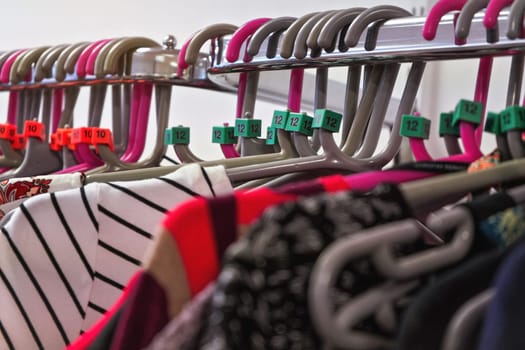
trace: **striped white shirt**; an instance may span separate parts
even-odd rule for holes
[[[194,196],[212,196],[231,193],[233,189],[222,167],[203,168],[196,164],[190,164],[165,177],[141,181],[114,183],[96,183],[77,189],[36,196],[26,201],[17,209],[13,210],[0,227],[0,349],[62,349],[83,331],[89,329],[118,298],[125,284],[139,267],[147,247],[167,210]]]

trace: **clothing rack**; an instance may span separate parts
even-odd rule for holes
[[[158,85],[166,85],[197,88],[229,93],[236,93],[238,86],[238,76],[234,74],[226,74],[210,76],[207,71],[211,68],[212,57],[201,52],[196,63],[184,71],[181,77],[178,73],[178,61],[179,49],[175,49],[174,37],[168,36],[164,43],[164,47],[142,48],[133,53],[128,74],[107,75],[103,77],[89,75],[80,79],[76,74],[69,74],[61,81],[53,78],[46,78],[40,81],[31,80],[14,83],[0,84],[0,91],[14,91],[38,89],[43,88],[62,88],[74,86],[82,86],[102,84],[111,85],[115,84],[152,83]],[[260,100],[285,106],[288,98],[288,72],[272,72],[261,77],[257,96]],[[341,82],[331,79],[329,83],[329,89],[334,92],[327,100],[328,108],[337,109],[344,97],[345,85]],[[314,105],[314,92],[315,76],[311,74],[305,74],[304,79],[303,107],[308,110],[312,110]],[[389,110],[387,119],[392,119],[399,103],[399,99],[393,99]]]
[[[472,58],[495,54],[508,55],[514,50],[523,50],[525,46],[525,37],[511,40],[505,36],[509,21],[509,11],[502,11],[498,19],[499,32],[497,41],[488,44],[486,30],[483,26],[484,13],[479,13],[474,16],[467,42],[461,46],[454,43],[454,15],[444,15],[439,24],[436,37],[432,41],[428,41],[423,38],[422,33],[426,17],[406,17],[387,21],[380,27],[375,48],[369,51],[364,46],[366,35],[366,30],[355,47],[343,52],[336,49],[332,52],[323,51],[319,57],[312,57],[308,56],[303,59],[292,57],[285,59],[277,55],[273,58],[268,58],[265,54],[268,42],[262,44],[258,54],[249,62],[238,61],[231,63],[227,62],[224,54],[231,37],[227,36],[217,41],[217,46],[209,72],[220,76],[218,80],[222,79],[220,74],[235,72],[278,70],[297,68],[311,68],[333,66],[344,66],[375,62],[407,62],[415,60],[442,60],[464,58]],[[212,74],[211,79],[215,80]]]

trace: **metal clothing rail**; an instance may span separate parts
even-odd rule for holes
[[[525,39],[508,39],[505,34],[507,30],[509,17],[508,11],[503,11],[498,18],[499,32],[499,40],[494,43],[488,43],[486,37],[486,29],[483,25],[484,13],[479,13],[474,16],[470,32],[465,45],[456,45],[454,41],[454,15],[445,15],[440,22],[435,40],[428,41],[423,38],[422,33],[426,17],[408,17],[386,21],[380,28],[375,49],[368,52],[364,47],[366,30],[362,35],[356,47],[352,48],[345,52],[336,50],[330,53],[323,51],[319,57],[307,57],[300,59],[293,57],[285,59],[277,55],[275,58],[268,58],[264,55],[267,47],[267,42],[263,43],[259,52],[250,62],[239,61],[232,63],[227,62],[224,54],[220,55],[216,53],[225,53],[231,36],[223,38],[216,42],[225,46],[216,48],[208,73],[219,75],[217,79],[210,78],[220,84],[224,73],[260,70],[279,70],[297,68],[311,68],[331,66],[346,66],[354,64],[395,61],[400,62],[407,62],[417,60],[440,60],[481,57],[485,55],[510,55],[516,50],[525,50]]]

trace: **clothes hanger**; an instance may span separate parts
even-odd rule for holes
[[[507,142],[505,142],[502,136],[497,137],[498,147],[501,147],[501,153],[504,159],[515,158],[520,158],[525,156],[525,152],[521,138],[522,134],[521,130],[509,130],[507,133]],[[458,19],[456,31],[457,35],[461,38],[466,38],[469,32],[470,24],[475,13],[481,9],[491,4],[490,0],[469,0],[462,10]],[[512,56],[511,71],[509,78],[509,93],[507,97],[507,106],[509,106],[512,102],[510,93],[514,93],[514,100],[519,99],[523,72],[523,66],[524,58],[522,54],[516,54]],[[488,14],[494,19],[488,23],[492,26],[486,26],[487,30],[487,42],[498,42],[497,17],[499,13],[494,13],[495,9]],[[494,5],[499,8],[505,6],[505,1]],[[489,18],[486,14],[484,21]]]
[[[272,27],[283,27],[277,23],[268,18],[260,18],[249,21],[235,31],[229,43],[226,53],[226,58],[231,62],[239,59],[241,47],[246,43],[246,53],[243,58],[244,61],[250,61],[251,57],[248,50],[252,42],[253,37],[257,34],[255,43],[260,43],[268,29]],[[239,111],[239,106],[242,106],[242,111],[237,117],[253,116],[259,72],[251,72],[249,73],[241,73],[241,79],[245,76],[245,81],[246,87],[243,96],[242,104],[238,104],[238,113]],[[259,148],[258,144],[262,144],[263,140],[257,140],[254,138],[244,138],[240,138],[241,149],[250,149],[255,152]],[[300,92],[298,98],[296,97],[293,102],[289,102],[289,107],[298,108],[290,105],[300,103]],[[255,153],[265,153],[263,149],[270,149],[268,145],[264,144],[263,148],[261,148]],[[186,60],[188,61],[190,51],[196,49],[196,45],[187,51]],[[258,51],[260,45],[252,46],[252,51]],[[287,134],[281,133],[280,138]],[[275,51],[270,45],[269,49]],[[270,27],[266,26],[269,22]],[[275,36],[273,40],[277,41]]]
[[[15,125],[16,123],[16,115],[18,100],[18,95],[19,95],[18,91],[10,91],[9,96],[7,112],[7,117],[6,124]],[[0,71],[1,68],[9,57],[14,54],[17,50],[7,51],[0,54]],[[10,167],[4,167],[0,169],[0,174],[10,170]]]
[[[249,55],[254,55],[258,53],[263,41],[271,34],[269,40],[273,40],[275,45],[278,45],[280,35],[297,20],[290,17],[284,17],[269,21],[262,25],[253,35],[248,46],[247,51]],[[301,100],[303,85],[304,69],[299,68],[291,70],[289,88],[287,111],[294,113],[301,113]],[[318,154],[312,147],[309,141],[308,136],[298,132],[290,132],[294,147],[299,156],[308,156]],[[269,43],[267,49],[266,56],[268,57],[277,52],[278,48],[273,46]],[[314,104],[318,103],[317,96]],[[306,21],[305,26],[309,23]]]
[[[144,148],[145,140],[137,139],[134,146],[130,157],[121,160],[111,149],[110,145],[102,144],[98,145],[98,151],[101,158],[106,162],[106,166],[94,171],[107,170],[107,166],[116,169],[137,169],[143,167],[148,167],[158,165],[162,159],[165,153],[166,147],[163,142],[164,132],[167,126],[169,114],[169,106],[171,95],[171,89],[167,89],[168,85],[164,86],[159,85],[156,89],[158,96],[157,100],[160,104],[157,109],[157,133],[155,146],[150,156],[143,160],[138,162],[125,160],[137,156],[137,153],[141,153]],[[120,74],[124,76],[128,75],[131,68],[130,59],[132,53],[138,48],[151,47],[160,47],[157,43],[149,39],[139,37],[124,41],[120,41],[114,46],[110,48],[104,58],[97,58],[95,69],[95,75],[99,78],[109,75],[113,75]],[[147,117],[149,110],[149,102],[152,95],[147,93],[143,96],[145,100],[141,101],[138,114],[139,120],[145,120],[145,125],[147,125]],[[128,63],[119,70],[118,63],[120,60]],[[151,83],[146,83],[145,86],[151,88]]]
[[[258,18],[247,22],[237,29],[231,38],[226,51],[226,60],[229,62],[234,62],[239,59],[243,45],[248,42],[255,31],[262,25],[272,19],[270,18]],[[259,71],[246,72],[246,88],[243,101],[242,110],[242,117],[245,119],[253,119],[255,109],[256,95],[258,87]],[[266,144],[266,140],[255,137],[240,137],[239,141],[240,147],[240,152],[242,156],[270,153],[274,152],[273,146]],[[252,58],[248,55],[244,54],[243,61],[248,62]]]
[[[250,43],[246,44],[249,47],[253,37],[257,31],[271,21],[266,18],[261,19],[256,19],[248,22],[236,30],[230,41],[226,55],[231,60],[238,60],[240,53],[240,49],[249,36]],[[240,116],[248,113],[253,116],[258,78],[258,73],[253,75],[251,71],[245,75],[246,88],[242,105],[242,112]],[[288,134],[282,130],[277,132],[280,145],[284,138],[289,138],[284,143],[284,154],[275,153],[271,156],[277,158],[293,156],[297,155],[291,144]],[[187,62],[191,63],[197,55],[196,54],[200,48],[197,43],[207,40],[208,35],[203,34],[201,30],[198,35],[202,37],[198,39],[193,38],[187,51],[185,57]],[[262,141],[255,141],[251,138],[247,139],[240,138],[241,147],[249,148],[253,146],[254,151],[257,147],[252,144],[257,144]],[[242,59],[246,61],[251,59],[249,52]],[[288,103],[296,104],[300,102],[300,97]],[[241,73],[241,80],[243,75],[245,73]],[[266,149],[269,146],[264,145]]]
[[[524,56],[521,54],[516,54],[512,56],[511,68],[509,76],[509,82],[507,92],[506,106],[508,107],[512,105],[519,105],[521,92],[521,88],[523,77]],[[491,0],[488,5],[485,13],[484,22],[483,22],[486,28],[497,28],[497,21],[500,11],[505,7],[510,5],[513,1],[505,0]],[[495,134],[497,146],[503,160],[507,160],[512,158],[512,156],[506,136],[501,134]]]
[[[325,306],[330,304],[329,291],[339,272],[353,257],[370,255],[376,269],[386,278],[391,280],[378,288],[380,290],[385,287],[392,289],[403,285],[409,281],[442,267],[450,265],[461,259],[469,251],[475,232],[475,223],[467,208],[459,206],[449,210],[441,210],[428,218],[424,227],[418,220],[408,219],[372,228],[341,239],[325,249],[315,264],[310,280],[308,303],[315,326],[319,333],[333,345],[346,347],[350,346],[354,349],[371,349],[373,344],[385,344],[389,339],[353,330],[348,333],[347,329],[359,323],[363,316],[372,315],[377,307],[368,296],[378,292],[378,289],[370,290],[356,297],[334,314],[331,308]],[[513,162],[515,173],[511,174],[493,170],[499,167],[477,173],[445,176],[449,183],[459,178],[463,179],[470,177],[474,181],[462,189],[453,185],[456,189],[445,193],[436,193],[440,200],[455,194],[482,188],[489,182],[494,182],[497,173],[507,180],[522,178],[525,173],[516,168],[524,165],[523,160]],[[450,242],[422,252],[398,259],[392,255],[390,246],[411,242],[429,232],[445,234],[451,230],[455,231]],[[412,183],[400,185],[401,191],[409,197],[408,193],[415,194],[415,189],[420,187],[421,183],[437,183],[436,179],[417,181],[417,187]],[[508,191],[517,203],[525,201],[525,186]],[[426,198],[427,205],[417,206],[420,197],[418,193],[416,202],[407,201],[419,213],[429,207],[428,202],[436,198]],[[487,178],[486,172],[492,172]],[[508,170],[508,164],[504,164]],[[323,311],[319,306],[323,305]]]
[[[131,84],[111,84],[112,100],[112,131],[115,153],[122,156],[128,145],[129,135],[129,131],[131,96]],[[101,53],[104,48],[112,44],[108,42],[105,46],[104,44],[96,46],[87,59],[85,65],[77,64],[77,69],[82,69],[77,74],[81,77],[85,77],[86,75],[95,76],[95,68],[96,62],[99,56],[103,59],[101,55],[105,55],[109,49]],[[107,87],[103,87],[97,92],[100,95],[99,100],[104,101],[107,91]],[[97,105],[102,106],[104,102],[98,102]],[[106,86],[108,84],[101,84],[100,87]],[[97,124],[95,120],[93,124]]]
[[[468,0],[463,6],[457,19],[455,30],[456,35],[460,40],[465,41],[467,38],[470,31],[472,20],[475,14],[485,8],[489,6],[490,0]],[[497,24],[497,19],[495,23],[492,27],[487,27],[486,35],[487,35],[486,39],[488,43],[493,43],[498,41],[499,36]]]
[[[197,41],[198,39],[202,46],[206,41],[226,35],[232,34],[236,31],[238,27],[228,24],[219,23],[211,25],[192,35],[182,46],[178,58],[178,76],[182,78],[185,69],[187,69],[190,65],[186,62],[185,57],[189,46],[192,40],[197,36]],[[188,145],[180,144],[175,144],[174,149],[177,156],[183,163],[198,162],[204,161],[190,150]],[[236,118],[240,118],[242,111],[242,103],[244,96],[246,85],[245,86],[246,75],[241,73],[237,95],[237,107]],[[222,153],[228,158],[240,157],[240,155],[232,144],[221,144]],[[200,47],[196,49],[200,51]]]
[[[377,31],[382,22],[390,18],[396,18],[407,14],[411,14],[399,8],[383,5],[370,8],[363,11],[353,20],[344,37],[344,42],[346,47],[355,46],[362,33],[367,27],[370,24],[365,41],[365,45],[370,45],[371,50],[375,45],[375,41],[377,37]],[[373,101],[371,100],[369,109],[364,112],[368,113],[367,118],[359,118],[358,114],[353,121],[348,135],[341,149],[345,154],[354,155],[361,145],[362,146],[373,105]],[[386,113],[387,101],[389,100],[388,93],[391,88],[388,86],[383,86],[380,94],[385,100],[379,102],[380,109],[375,112],[373,122],[376,123],[381,120],[381,115]],[[368,139],[363,151],[360,155],[364,157],[376,148],[373,144],[377,145],[377,140],[373,140],[380,135],[374,132]],[[389,71],[388,73],[394,80],[400,67],[395,65],[388,65]],[[364,90],[368,84],[367,76],[371,66],[365,67],[365,77]],[[382,123],[371,125],[371,129],[379,128]],[[386,80],[387,83],[393,84],[392,80]],[[380,111],[384,108],[385,112]],[[380,23],[378,27],[376,23]]]
[[[61,52],[55,62],[51,65],[53,73],[53,78],[58,82],[64,82],[68,74],[66,71],[66,63],[68,66],[68,71],[73,66],[73,70],[69,74],[73,75],[74,71],[74,67],[76,62],[83,51],[87,47],[92,43],[89,42],[81,42],[69,46]],[[80,86],[73,85],[63,88],[63,108],[61,112],[57,126],[57,132],[63,132],[58,129],[69,129],[73,127],[73,113],[80,91]],[[60,152],[62,157],[63,169],[71,168],[71,167],[80,163],[75,157],[72,150],[67,147],[62,147]],[[65,133],[63,137],[68,137]],[[74,62],[71,66],[70,61]]]
[[[523,20],[523,16],[525,12],[525,1],[519,0],[515,0],[512,4],[510,8],[509,20],[507,34],[507,38],[514,39],[519,38],[523,36],[523,30],[522,26]]]
[[[219,38],[225,35],[233,34],[239,27],[229,24],[220,23],[211,25],[198,32],[204,32],[199,35],[197,39],[201,46],[194,51],[191,52],[188,56],[192,63],[192,67],[196,63],[199,56],[200,47],[208,40],[214,38],[209,36],[213,33]],[[192,41],[195,40],[195,33],[184,43],[179,54],[178,71],[177,75],[182,78],[183,78],[186,69],[190,67],[186,60],[187,49]],[[246,73],[240,73],[237,93],[236,118],[242,116],[242,105],[246,88]],[[222,152],[226,158],[232,158],[241,157],[237,149],[241,145],[225,144],[220,145]]]
[[[131,54],[135,49],[151,47],[160,48],[158,43],[150,39],[137,37],[138,38],[127,38],[105,47],[101,50],[100,55],[96,57],[96,61],[93,70],[95,76],[99,79],[103,78],[106,74],[118,74],[120,70],[123,74],[131,69]],[[138,109],[131,108],[130,115],[130,129],[135,125],[131,124],[136,120],[135,135],[129,134],[128,147],[122,156],[122,160],[128,162],[137,162],[144,150],[147,131],[149,108],[151,100],[153,85],[147,82],[143,84],[134,84],[133,90],[138,90],[137,94],[141,95]],[[161,139],[155,143],[154,153],[164,152],[165,148]],[[119,86],[113,86],[113,94],[119,94]],[[166,94],[166,91],[156,89],[156,93]],[[136,103],[136,96],[131,103]],[[130,133],[126,129],[122,132]],[[138,113],[135,117],[132,113]],[[160,131],[156,132],[159,136]],[[121,63],[117,60],[123,60]],[[122,56],[125,52],[126,56]]]
[[[381,129],[382,119],[381,112],[386,114],[386,105],[384,101],[388,101],[390,97],[388,91],[392,89],[397,75],[398,69],[398,65],[392,65],[390,70],[383,75],[383,83],[380,87],[376,98],[383,107],[375,108],[372,114],[373,120],[369,122],[365,120],[361,125],[369,124],[369,129],[377,128]],[[360,67],[351,65],[348,69],[347,93],[345,97],[344,108],[344,118],[345,122],[349,119],[353,120],[357,108],[358,102],[360,75]],[[285,175],[275,180],[268,182],[267,185],[275,187],[298,178],[302,174],[294,173]],[[365,158],[373,154],[366,154],[366,150],[373,152],[375,148],[374,142],[378,142],[369,136],[365,136],[366,144],[360,152],[360,157],[354,156],[354,158]],[[364,10],[360,8],[340,11],[346,16],[340,18],[346,18],[350,23]],[[334,39],[329,39],[324,41],[334,43],[336,42],[337,32],[331,28],[323,28],[315,30],[317,34],[330,32]],[[335,27],[339,28],[343,28],[344,24],[340,22],[335,24],[331,19],[326,19],[324,17],[319,21],[324,21],[324,27],[330,24]],[[326,92],[326,88],[318,80],[316,85]],[[361,114],[360,118],[368,118],[371,113]],[[309,36],[308,40],[313,41],[318,41],[314,34],[313,38]],[[330,18],[337,16],[337,13],[333,14],[329,14]],[[343,146],[345,143],[345,139],[341,139]],[[391,147],[393,142],[389,142]],[[349,157],[353,154],[347,154]],[[349,22],[346,26],[350,26]],[[350,121],[347,125],[351,125]],[[377,138],[380,134],[376,134]],[[354,130],[354,136],[356,131]]]
[[[350,25],[359,14],[366,8],[356,7],[338,12],[328,20],[321,30],[317,39],[318,46],[328,52],[333,52],[336,46],[338,33],[340,37],[339,44],[340,50],[343,51],[348,49],[344,44],[344,37]],[[341,143],[341,148],[347,140],[354,117],[356,104],[351,101],[357,101],[359,92],[360,72],[360,67],[349,66],[347,73],[347,92],[345,98],[345,104],[343,108],[343,123],[341,133]],[[312,37],[312,40],[316,39]]]
[[[380,154],[367,159],[358,159],[352,158],[346,155],[338,148],[328,130],[321,130],[321,141],[323,145],[324,154],[320,156],[307,157],[285,161],[271,163],[268,167],[258,166],[252,166],[233,169],[228,169],[227,173],[229,177],[233,182],[251,180],[256,178],[276,176],[292,172],[298,172],[325,169],[336,169],[357,172],[374,169],[379,169],[388,163],[388,155],[394,155],[398,150],[401,137],[394,137],[395,133],[399,131],[400,119],[401,114],[404,114],[411,110],[424,68],[424,62],[415,62],[412,66],[410,71],[397,114],[396,122],[393,128],[392,135],[386,147]],[[365,92],[365,97],[377,88],[378,79],[381,75],[382,67],[378,66],[374,70],[369,83]]]
[[[465,342],[469,337],[464,335],[474,334],[488,307],[495,294],[495,290],[491,288],[474,297],[462,306],[455,314],[448,326],[442,348],[444,350],[458,350],[465,349],[469,346]]]
[[[36,99],[37,107],[40,103],[40,100],[43,94],[42,112],[38,114],[38,107],[34,109],[31,117],[36,119],[41,113],[41,123],[43,130],[42,135],[34,135],[27,138],[27,144],[22,163],[8,176],[18,177],[34,176],[44,174],[48,174],[62,168],[62,163],[58,153],[50,149],[48,134],[51,126],[50,122],[51,118],[52,91],[48,88],[44,88],[37,89],[38,95]],[[15,84],[20,81],[20,77],[25,77],[29,73],[33,66],[41,68],[42,64],[38,65],[49,52],[56,51],[54,47],[47,47],[28,51],[16,60],[11,71],[11,83]],[[28,130],[27,124],[25,129]]]
[[[481,157],[482,153],[480,149],[481,139],[483,128],[479,127],[475,128],[474,124],[460,122],[460,130],[461,138],[466,155],[460,155],[449,157],[448,160],[471,162]],[[432,41],[435,37],[439,23],[443,15],[450,11],[461,10],[467,1],[461,0],[441,0],[433,6],[425,22],[423,33],[424,38]],[[482,119],[480,125],[483,125],[483,120],[490,81],[490,75],[493,60],[492,57],[484,57],[480,59],[474,99],[483,103]],[[464,44],[464,39],[455,36],[455,40],[457,44]],[[423,150],[424,144],[420,140],[419,145],[422,154],[424,154]],[[468,17],[465,14],[462,21],[466,21]],[[474,128],[474,132],[475,138],[471,137]]]
[[[15,168],[20,165],[23,159],[22,152],[18,152],[14,150],[10,140],[0,139],[0,146],[3,155],[0,159],[0,166],[4,167]],[[8,111],[9,115],[16,116],[15,118],[11,118],[8,115],[8,121],[11,119],[11,124],[16,125],[18,131],[21,131],[23,126],[24,110],[27,105],[27,92],[23,90],[14,93],[16,96],[16,112],[12,110]],[[4,84],[9,83],[10,71],[17,57],[27,51],[26,49],[15,51],[15,52],[8,57],[2,65],[0,72],[0,81]]]
[[[321,159],[312,159],[320,164],[312,163],[308,157],[296,160],[301,164],[306,163],[305,169],[300,165],[296,167],[296,162],[285,162],[267,171],[264,176],[276,176],[286,172],[306,171],[323,167],[339,169],[348,169],[348,167],[343,165],[330,154],[340,151],[334,143],[332,137],[332,145],[329,141],[331,137],[330,132],[326,131],[322,131],[321,136],[326,133],[325,139],[329,135],[329,139],[325,148],[328,152],[329,157],[324,161]],[[396,121],[392,135],[389,141],[383,152],[368,159],[364,160],[351,160],[352,166],[358,171],[375,167],[380,168],[390,161],[397,151],[402,137],[394,135],[399,129],[400,121]],[[398,112],[398,116],[409,112],[412,108],[419,84],[420,79],[425,66],[424,62],[415,62],[412,67],[405,88]],[[179,168],[169,166],[156,169],[145,169],[140,171],[121,173],[117,176],[119,180],[135,180],[152,177],[165,175]],[[222,161],[200,163],[204,166],[221,164],[228,168],[245,165],[249,162],[257,164],[274,160],[274,155],[262,155],[257,157],[245,157],[238,159],[230,159]],[[87,182],[104,181],[110,181],[117,178],[108,174],[103,175],[91,175],[87,177]],[[242,173],[246,174],[246,170],[250,170],[250,174],[245,176],[247,180],[259,178],[259,167],[243,169]],[[282,150],[286,146],[278,132],[280,143]],[[190,63],[192,62],[188,58],[189,49],[185,59]],[[233,177],[242,175],[240,174],[232,174]],[[373,85],[369,90],[376,89]],[[380,73],[378,69],[376,80]],[[197,53],[192,53],[195,57]]]
[[[102,108],[107,90],[107,84],[95,84],[90,86],[90,90],[88,114],[87,127],[96,127],[100,126],[102,115]],[[75,144],[75,158],[81,163],[72,168],[63,170],[67,172],[76,171],[86,171],[102,165],[103,163],[100,158],[95,155],[90,149],[89,145],[83,143]],[[78,58],[73,68],[78,79],[86,79],[86,66],[89,59],[92,55],[98,55],[101,49],[112,41],[111,39],[104,39],[95,42],[85,48]]]
[[[75,74],[77,79],[86,79],[86,64],[91,54],[98,54],[103,46],[109,43],[112,39],[103,39],[87,45],[78,55],[74,55],[69,56],[65,63],[65,71],[70,74]],[[65,167],[56,173],[83,172],[100,166],[104,163],[97,156],[92,153],[88,145],[83,143],[75,144],[74,157],[78,163],[69,167]],[[87,127],[99,127],[102,113],[102,106],[104,102],[106,87],[97,84],[90,86],[90,90],[88,114]],[[78,92],[76,92],[73,104],[74,105],[78,96]],[[70,109],[71,113],[69,117],[72,123],[72,117],[73,109]]]
[[[497,28],[497,23],[498,17],[503,8],[510,6],[515,0],[490,0],[486,8],[485,15],[483,23],[484,23],[485,27],[490,28]]]

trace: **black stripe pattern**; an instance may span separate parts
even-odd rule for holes
[[[18,208],[9,213],[10,219],[0,223],[0,289],[1,296],[10,307],[0,310],[0,349],[45,348],[62,348],[80,334],[82,330],[90,329],[93,322],[110,308],[129,280],[141,265],[141,260],[157,226],[163,219],[168,209],[190,198],[231,193],[232,187],[218,184],[226,184],[224,170],[220,170],[220,181],[216,170],[202,168],[195,163],[162,178],[151,179],[149,183],[138,182],[103,184],[99,183],[66,192],[39,196],[42,200],[27,200]]]

